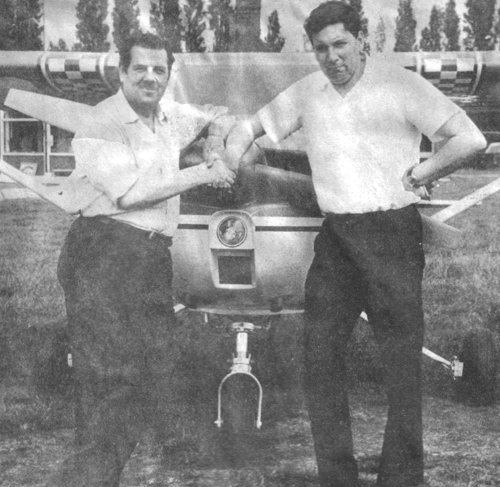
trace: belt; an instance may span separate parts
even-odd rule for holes
[[[149,240],[153,240],[160,239],[166,242],[169,246],[172,245],[172,237],[168,236],[157,231],[153,230],[142,229],[129,224],[128,223],[105,216],[97,216],[95,217],[88,217],[87,216],[88,220],[93,220],[118,229],[127,231],[128,233],[132,233],[141,237]]]

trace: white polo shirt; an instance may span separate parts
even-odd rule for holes
[[[193,140],[214,118],[226,112],[225,108],[208,106],[200,107],[163,100],[155,116],[155,132],[149,129],[139,118],[137,114],[130,106],[121,90],[94,107],[95,123],[84,127],[75,134],[72,145],[76,161],[76,166],[68,181],[67,188],[73,186],[75,195],[81,202],[80,212],[83,216],[90,217],[98,215],[105,215],[145,230],[158,232],[171,236],[177,227],[179,214],[179,196],[175,196],[150,206],[135,210],[124,210],[118,207],[117,202],[135,183],[142,175],[154,167],[158,174],[158,178],[174,181],[180,171],[179,164],[180,150]]]
[[[401,180],[404,173],[411,166],[419,162],[421,133],[432,139],[435,132],[461,109],[420,76],[403,68],[367,58],[363,75],[344,98],[339,94],[322,71],[315,72],[293,84],[258,112],[258,116],[267,134],[273,142],[277,143],[298,129],[303,128],[307,154],[310,162],[314,187],[321,210],[325,213],[360,213],[401,208],[416,202],[419,198],[411,192],[405,191]]]

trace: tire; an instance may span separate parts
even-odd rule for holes
[[[223,423],[217,435],[217,441],[218,459],[223,463],[233,468],[240,468],[252,463],[255,452],[256,443],[259,439],[259,431],[256,427],[258,396],[257,386],[250,377],[243,375],[234,375],[228,379],[223,388],[222,395],[222,415]]]
[[[497,360],[497,349],[494,335],[489,329],[481,328],[476,330],[472,330],[465,335],[463,342],[459,360],[463,362],[464,366],[462,378],[458,380],[457,384],[458,392],[458,399],[466,404],[473,406],[486,406],[495,403]]]

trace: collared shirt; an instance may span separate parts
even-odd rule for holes
[[[147,127],[128,103],[121,89],[119,92],[94,107],[95,124],[84,127],[76,133],[72,143],[76,161],[75,169],[70,177],[69,186],[85,189],[79,193],[82,203],[79,209],[82,215],[88,217],[99,215],[105,215],[149,231],[155,231],[172,236],[177,226],[179,211],[179,195],[141,209],[125,210],[118,207],[117,202],[135,183],[142,175],[153,168],[158,172],[158,177],[175,180],[179,171],[179,158],[180,150],[193,140],[210,121],[226,110],[213,107],[200,107],[163,100],[154,117],[155,127],[154,131]],[[86,192],[85,198],[80,196]]]
[[[309,75],[290,86],[257,113],[267,134],[275,144],[302,127],[310,164],[314,187],[321,210],[326,213],[358,213],[401,208],[419,200],[412,192],[405,191],[401,180],[405,171],[419,161],[421,134],[432,138],[438,129],[461,109],[424,79],[418,75],[402,68],[367,58],[363,75],[344,98],[337,92],[323,72],[319,71]]]

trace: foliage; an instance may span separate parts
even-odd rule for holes
[[[150,24],[160,37],[166,40],[173,52],[180,52],[181,48],[180,47],[181,38],[179,22],[180,10],[178,0],[151,0],[150,19]]]
[[[369,54],[371,49],[370,45],[368,41],[368,20],[364,13],[362,4],[362,0],[350,0],[349,2],[351,6],[358,14],[361,20],[361,31],[363,38],[363,50]]]
[[[498,42],[500,39],[500,8],[496,11],[496,16],[494,22],[493,33],[495,37],[495,42]],[[500,45],[498,45],[496,49],[500,49]]]
[[[76,16],[79,21],[76,26],[76,35],[80,42],[74,45],[74,49],[83,51],[96,52],[109,51],[110,43],[106,41],[109,31],[109,26],[105,23],[107,15],[108,4],[108,0],[79,0],[76,9]]]
[[[51,41],[50,40],[49,46],[49,50],[52,51],[68,51],[70,50],[65,40],[61,38],[59,38],[59,40],[57,44],[55,44]]]
[[[268,16],[267,34],[265,40],[266,44],[272,52],[280,52],[285,44],[285,39],[280,33],[281,27],[277,10],[275,10]]]
[[[493,26],[496,0],[467,0],[466,5],[467,11],[464,15],[466,23],[464,30],[467,34],[464,42],[466,50],[493,50],[495,43],[495,34]]]
[[[115,0],[115,6],[112,14],[113,24],[113,39],[118,51],[120,49],[123,39],[140,30],[139,18],[140,11],[138,5],[138,0]]]
[[[443,11],[434,5],[432,8],[430,16],[429,25],[422,30],[420,44],[420,49],[423,51],[442,51],[442,43],[441,41],[443,33]]]
[[[456,11],[456,4],[455,0],[448,0],[445,8],[443,22],[443,31],[445,38],[444,45],[445,51],[460,51],[460,46],[459,42],[460,38],[460,20],[458,15]]]
[[[211,26],[215,33],[214,52],[224,52],[228,51],[231,42],[230,31],[230,24],[229,19],[230,15],[233,10],[231,6],[231,0],[213,0],[211,6],[212,26]]]
[[[183,51],[188,52],[204,52],[206,49],[205,41],[202,34],[207,28],[208,18],[204,0],[185,0],[184,4],[183,4],[180,17],[181,21],[180,25],[181,35],[181,41],[183,45]]]
[[[416,43],[416,19],[415,21],[412,5],[412,0],[399,0],[398,15],[396,19],[395,44],[394,51],[399,52],[406,52],[414,50]]]
[[[44,28],[40,24],[42,16],[42,8],[39,0],[0,0],[0,50],[39,50],[43,49],[43,43],[41,37]]]
[[[380,17],[376,27],[375,34],[375,48],[376,52],[383,52],[386,44],[386,27],[382,17]]]
[[[432,47],[432,43],[431,34],[429,27],[426,26],[421,32],[421,38],[419,43],[419,47],[421,51],[433,51]]]

